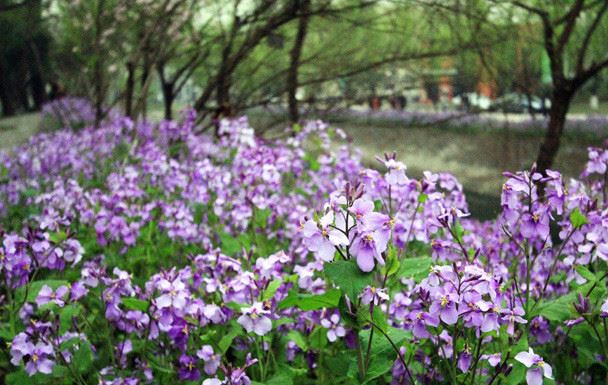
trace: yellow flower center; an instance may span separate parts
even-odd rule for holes
[[[441,306],[444,307],[448,304],[449,300],[448,300],[447,296],[443,296],[441,299]]]
[[[32,356],[32,360],[35,364],[38,361],[39,357],[35,352]]]

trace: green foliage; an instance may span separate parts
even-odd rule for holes
[[[341,291],[336,289],[329,289],[326,293],[318,295],[296,293],[298,292],[292,288],[289,292],[287,297],[279,303],[278,308],[280,310],[292,307],[295,307],[307,311],[316,310],[326,308],[333,308],[337,306],[339,302],[341,294]]]
[[[584,225],[588,223],[588,221],[584,214],[582,213],[578,207],[576,207],[570,214],[569,216],[570,222],[575,229],[579,229]]]
[[[413,278],[416,282],[420,282],[424,278],[428,276],[432,262],[432,257],[417,257],[415,258],[406,258],[401,261],[399,270],[397,274],[399,277],[406,278]]]
[[[363,273],[356,264],[355,261],[350,260],[348,261],[335,261],[332,263],[326,264],[324,272],[328,279],[338,287],[345,294],[352,300],[356,299],[363,289],[372,284],[373,275],[370,273]]]

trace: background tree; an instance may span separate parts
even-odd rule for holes
[[[532,17],[539,21],[540,25],[538,29],[539,38],[549,59],[552,84],[550,96],[551,105],[546,133],[537,158],[538,169],[542,172],[551,167],[559,148],[568,112],[572,101],[577,92],[591,79],[608,67],[608,55],[602,47],[608,28],[605,15],[608,8],[608,0],[553,1],[550,7],[546,2],[524,1],[511,1],[510,4],[523,12],[522,18]]]

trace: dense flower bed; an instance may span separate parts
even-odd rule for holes
[[[462,186],[449,174],[426,172],[421,179],[411,179],[393,153],[379,160],[377,170],[364,168],[355,150],[339,144],[342,133],[316,121],[295,127],[288,140],[266,141],[256,136],[245,118],[222,122],[218,139],[196,131],[194,114],[186,113],[180,122],[138,123],[122,118],[76,132],[68,130],[34,136],[27,145],[1,155],[2,246],[0,250],[0,337],[8,348],[0,350],[0,381],[9,384],[152,384],[185,383],[210,385],[287,384],[483,384],[599,383],[606,378],[608,295],[605,283],[608,254],[608,211],[605,207],[608,150],[592,148],[581,180],[566,181],[554,170],[542,176],[533,170],[505,174],[501,214],[496,220],[482,223],[468,217]]]

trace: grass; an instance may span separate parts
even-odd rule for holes
[[[37,132],[40,117],[38,113],[31,113],[0,119],[0,149],[9,149],[15,146],[26,142],[31,136]]]
[[[601,114],[608,115],[608,101],[600,101],[597,110],[591,110],[589,106],[589,100],[577,100],[570,106],[570,113],[581,114]]]

